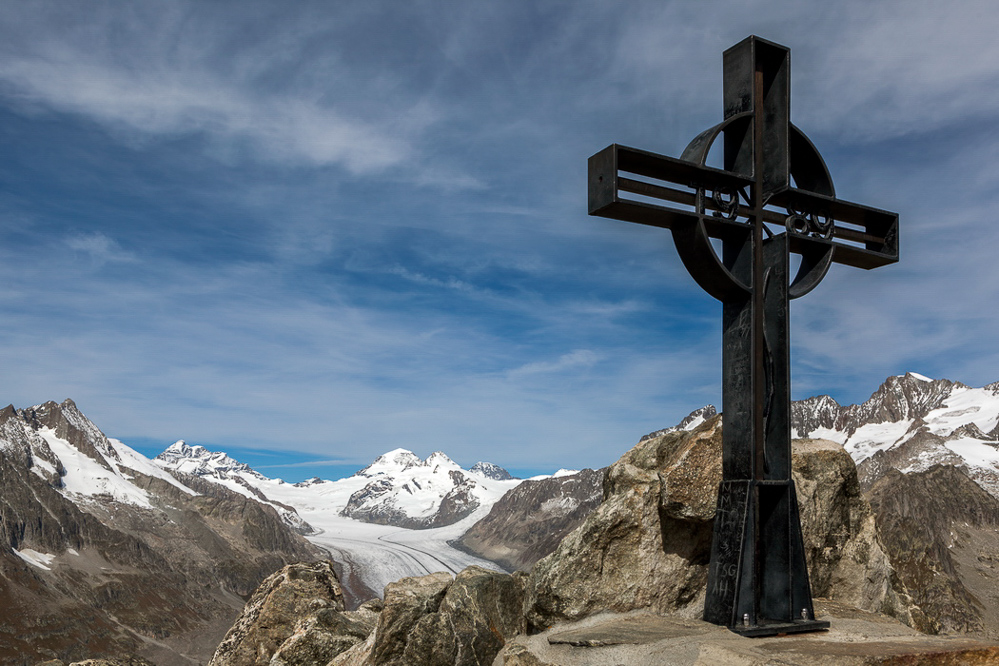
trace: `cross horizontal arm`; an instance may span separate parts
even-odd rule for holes
[[[869,269],[898,262],[898,214],[891,212],[795,188],[788,188],[773,195],[767,203],[786,209],[821,216],[835,221],[831,238],[865,244],[864,247],[833,242],[835,249],[833,262]],[[811,243],[814,239],[790,233],[790,248],[792,252],[800,250],[799,243],[803,237]]]
[[[695,208],[697,204],[697,193],[620,176],[621,172],[683,185],[692,189],[714,190],[724,188],[733,192],[752,184],[753,180],[719,169],[698,165],[688,161],[613,144],[589,158],[589,214],[599,216],[669,229],[683,223],[696,222],[701,216],[695,212],[620,197],[620,192],[627,192]],[[746,225],[721,217],[710,216],[705,219],[710,235],[717,238],[744,236]],[[720,213],[723,208],[710,199],[701,203],[707,210]]]
[[[645,151],[612,144],[589,159],[589,214],[668,229],[701,221],[710,237],[726,240],[744,238],[751,207],[740,205],[739,192],[745,193],[754,183],[753,179],[727,171]],[[897,214],[795,188],[788,187],[770,196],[762,213],[762,222],[788,227],[790,251],[800,253],[818,245],[832,245],[834,262],[867,269],[898,262]],[[825,233],[819,234],[809,226],[809,219],[823,218]],[[643,201],[621,197],[622,193],[638,195],[656,201]],[[796,229],[790,218],[800,219],[805,230]],[[657,180],[664,184],[638,180],[630,175]],[[667,184],[675,184],[690,189],[680,190]],[[684,207],[663,206],[659,201]]]

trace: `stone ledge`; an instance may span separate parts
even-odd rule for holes
[[[891,618],[823,600],[816,600],[816,619],[831,621],[831,628],[827,631],[778,637],[754,638],[741,637],[725,628],[688,618],[659,616],[639,611],[621,614],[606,613],[578,622],[554,627],[538,635],[517,637],[509,642],[497,657],[492,666],[645,666],[652,663],[670,666],[761,666],[768,665],[795,666],[910,666],[999,664],[999,644],[966,636],[930,636],[921,634]]]

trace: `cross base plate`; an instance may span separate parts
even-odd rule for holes
[[[798,620],[790,622],[764,622],[758,625],[742,626],[729,626],[730,631],[745,637],[758,637],[775,636],[783,634],[802,633],[828,630],[831,622],[814,620]]]

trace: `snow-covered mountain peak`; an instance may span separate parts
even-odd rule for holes
[[[206,476],[227,477],[237,474],[246,474],[258,477],[262,476],[247,465],[230,457],[223,451],[214,452],[200,445],[189,446],[184,440],[180,440],[171,445],[154,459],[156,463],[165,468],[184,473],[202,477]]]
[[[469,469],[470,473],[484,478],[498,480],[512,480],[514,477],[505,469],[499,466],[489,462],[478,462]]]
[[[426,528],[451,524],[470,515],[481,507],[488,507],[517,482],[508,475],[499,479],[476,473],[464,470],[445,453],[436,451],[423,460],[408,450],[397,449],[379,456],[372,464],[358,472],[349,479],[366,481],[365,485],[352,492],[340,515],[366,521],[408,527]]]
[[[140,454],[115,439],[109,438],[83,414],[72,400],[66,400],[59,404],[52,401],[17,411],[11,407],[0,411],[0,447],[10,452],[30,472],[44,480],[66,498],[81,506],[113,502],[151,508],[149,492],[134,481],[137,474],[162,479],[188,494],[197,494]]]
[[[676,425],[656,431],[642,437],[640,441],[644,441],[670,433],[675,432],[689,431],[692,430],[717,414],[717,410],[715,406],[709,404],[692,412],[685,417]]]
[[[357,472],[354,476],[370,477],[380,474],[386,474],[390,475],[401,472],[414,466],[422,465],[423,461],[413,452],[403,448],[398,448],[378,456],[371,464]]]
[[[52,401],[17,411],[21,419],[36,430],[45,428],[51,431],[54,436],[65,441],[78,451],[109,471],[113,469],[115,462],[119,461],[118,452],[106,435],[83,414],[71,399],[67,399],[60,403]]]
[[[308,533],[312,528],[302,520],[295,509],[280,501],[275,501],[272,496],[282,486],[286,485],[282,480],[269,478],[254,470],[248,465],[232,458],[224,452],[210,450],[200,445],[191,446],[182,439],[171,445],[152,461],[162,468],[182,474],[193,475],[218,484],[238,493],[272,506],[286,524],[301,533]]]
[[[968,387],[960,383],[944,379],[935,380],[912,372],[899,376],[889,377],[860,409],[868,421],[879,418],[883,421],[897,421],[909,418],[917,418],[940,406],[951,394],[956,389]]]
[[[200,445],[189,446],[184,440],[179,440],[168,447],[157,457],[178,459],[181,458],[200,458],[205,457],[208,453],[207,449]]]
[[[912,372],[906,372],[905,375],[899,377],[908,377],[914,379],[918,381],[927,382],[931,382],[936,381],[918,373]]]
[[[429,455],[424,463],[428,466],[439,464],[457,465],[454,461],[442,451],[435,451]]]
[[[828,439],[842,444],[858,465],[862,478],[874,478],[886,469],[893,468],[906,473],[923,471],[937,464],[958,465],[985,489],[999,497],[999,382],[978,389],[946,379],[934,379],[911,372],[889,378],[861,405],[840,406],[828,395],[792,402],[792,436]]]

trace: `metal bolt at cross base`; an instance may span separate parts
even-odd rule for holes
[[[898,262],[898,215],[837,199],[826,164],[808,138],[790,122],[790,49],[753,36],[723,52],[724,121],[695,137],[678,159],[613,144],[589,159],[589,214],[670,229],[680,258],[698,285],[723,303],[723,471],[715,517],[704,619],[751,637],[827,629],[830,623],[815,620],[791,467],[788,302],[815,288],[834,262],[867,269]],[[706,166],[709,151],[719,135],[723,137],[724,169]],[[789,256],[800,255],[799,270],[791,280]],[[712,239],[720,241],[721,257],[712,246]]]

